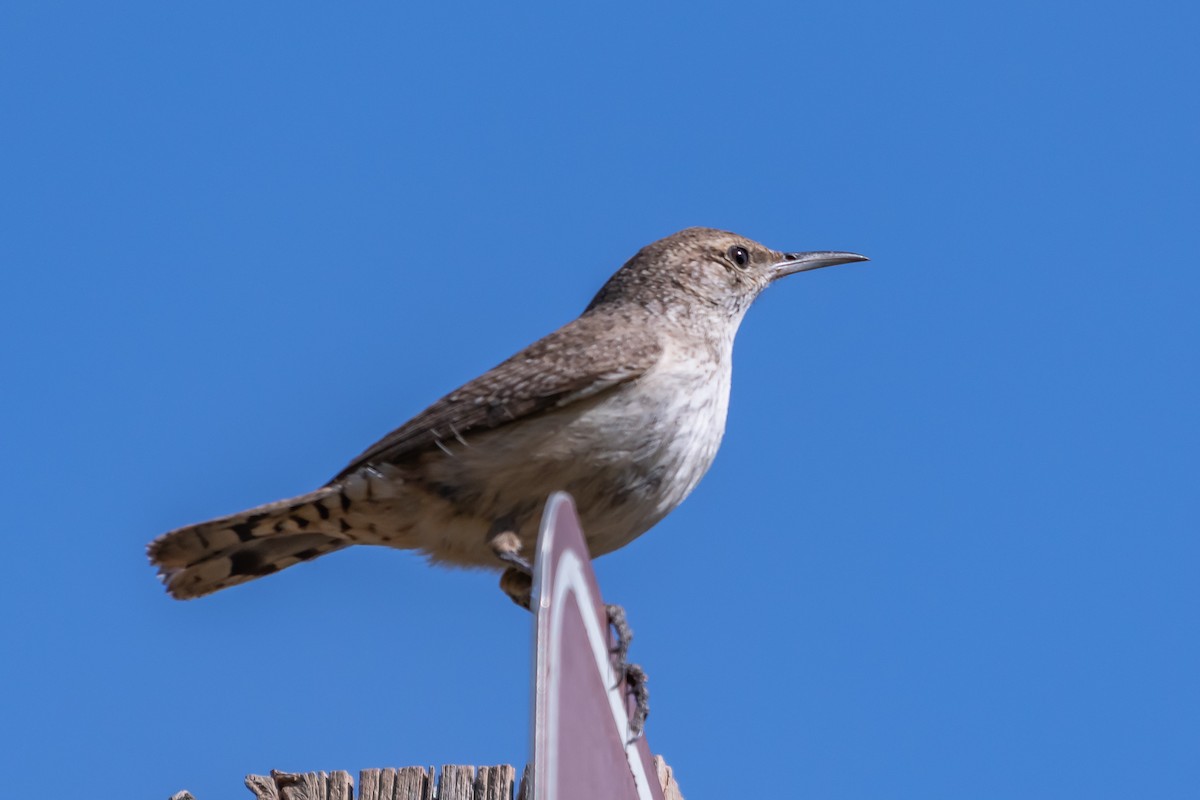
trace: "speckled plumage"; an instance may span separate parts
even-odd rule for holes
[[[532,552],[542,505],[551,492],[564,489],[573,495],[594,557],[618,549],[653,526],[687,497],[711,465],[725,429],[734,336],[748,306],[772,280],[795,271],[865,259],[850,253],[779,253],[732,233],[692,227],[643,248],[608,281],[581,316],[438,401],[368,449],[325,486],[311,493],[169,532],[150,543],[149,554],[173,597],[198,597],[356,543],[420,550],[434,561],[474,567],[504,568],[488,540],[499,530],[516,532],[526,552]]]

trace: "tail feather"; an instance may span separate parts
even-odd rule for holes
[[[276,572],[288,567],[346,547],[349,543],[318,534],[297,534],[247,543],[224,553],[211,555],[187,567],[159,571],[168,592],[177,599],[193,599]]]
[[[159,568],[159,575],[171,595],[179,599],[194,598],[274,572],[350,545],[341,515],[336,513],[343,496],[340,487],[329,486],[308,494],[168,532],[155,540],[148,547],[149,560]]]

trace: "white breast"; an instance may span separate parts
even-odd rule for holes
[[[622,547],[662,519],[691,493],[712,464],[724,433],[730,390],[730,358],[712,359],[707,352],[666,352],[658,365],[633,385],[590,410],[580,421],[604,430],[609,447],[598,447],[587,463],[597,477],[577,474],[575,492],[593,556]]]
[[[706,347],[683,351],[669,347],[657,364],[639,379],[557,411],[539,414],[467,440],[467,446],[452,445],[451,454],[425,466],[428,475],[441,483],[471,488],[470,519],[440,517],[437,526],[421,526],[420,547],[436,559],[460,563],[495,564],[494,557],[486,546],[486,527],[499,517],[514,516],[527,551],[532,551],[542,507],[549,493],[563,489],[574,496],[593,557],[617,549],[648,530],[670,512],[694,489],[713,461],[724,432],[730,389],[731,342],[724,354]]]

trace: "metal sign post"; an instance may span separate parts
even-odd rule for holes
[[[629,725],[634,703],[613,663],[612,642],[607,615],[591,565],[590,556],[571,497],[561,492],[550,496],[540,528],[534,571],[532,606],[535,613],[533,755],[533,800],[662,800],[663,795],[645,736],[634,738]]]

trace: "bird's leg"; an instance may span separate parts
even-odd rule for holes
[[[515,603],[528,610],[531,606],[532,584],[532,567],[529,561],[521,555],[522,545],[520,538],[513,529],[513,521],[508,517],[496,520],[488,534],[488,544],[498,559],[509,566],[501,576],[500,587]]]
[[[648,677],[641,665],[628,663],[627,655],[633,636],[632,630],[628,623],[623,607],[613,604],[607,604],[605,609],[609,625],[616,631],[617,642],[612,652],[616,656],[617,670],[634,696],[636,705],[634,713],[630,721],[630,727],[634,739],[641,736],[649,711]]]
[[[498,533],[489,537],[489,545],[499,560],[518,570],[532,576],[532,566],[528,560],[521,555],[522,546],[521,541],[516,533],[510,530]]]
[[[500,588],[518,605],[530,611],[532,599],[532,567],[529,561],[521,555],[522,543],[510,518],[502,518],[494,522],[488,536],[488,545],[500,561],[509,565],[500,577]],[[634,695],[636,706],[630,722],[631,731],[635,739],[641,735],[649,712],[647,678],[645,671],[638,664],[630,664],[627,659],[628,650],[633,637],[624,609],[618,605],[609,604],[605,606],[608,623],[616,632],[616,644],[613,650],[616,660],[616,670]]]

